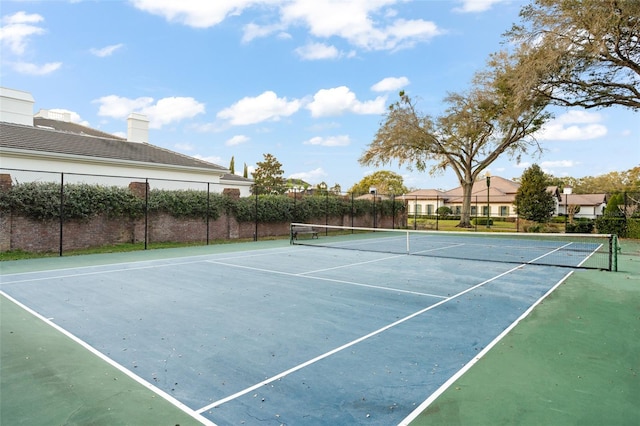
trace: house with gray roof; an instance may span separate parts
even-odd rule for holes
[[[148,140],[148,121],[144,115],[130,114],[127,120],[127,139],[72,122],[68,114],[44,110],[33,115],[34,100],[30,93],[6,88],[0,88],[0,174],[10,174],[12,179],[22,182],[29,181],[59,181],[64,173],[64,182],[79,182],[126,186],[130,181],[147,182],[151,188],[174,189],[198,189],[221,193],[227,188],[239,189],[241,196],[249,196],[252,180],[230,174],[227,168],[150,144]]]
[[[520,183],[497,176],[491,176],[488,184],[485,176],[475,181],[472,189],[471,210],[471,216],[484,216],[515,218],[517,214],[515,199]],[[449,190],[422,189],[410,192],[402,196],[406,203],[409,217],[414,216],[433,215],[437,214],[437,209],[444,206],[449,207],[454,215],[461,215],[463,200],[463,188],[460,186]],[[607,194],[581,194],[561,193],[556,186],[546,188],[553,196],[556,206],[554,215],[565,215],[568,211],[574,218],[589,218],[593,219],[601,215],[607,202]]]

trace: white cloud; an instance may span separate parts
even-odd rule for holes
[[[244,135],[236,135],[231,138],[226,141],[225,140],[225,145],[228,146],[236,146],[247,142],[251,139],[250,138]]]
[[[45,75],[53,72],[59,69],[63,64],[60,62],[47,63],[43,65],[37,65],[32,63],[20,62],[16,62],[11,64],[12,68],[18,72],[23,74],[36,75]]]
[[[98,112],[98,116],[104,116],[119,119],[126,118],[131,113],[139,110],[153,103],[153,98],[149,97],[142,97],[134,99],[130,99],[114,95],[110,95],[99,98],[92,102],[100,104]]]
[[[338,0],[317,2],[302,0],[295,0],[284,4],[281,9],[282,22],[287,26],[304,24],[313,36],[320,38],[341,37],[353,45],[366,50],[394,49],[409,46],[418,41],[425,41],[443,33],[433,22],[425,21],[420,19],[414,20],[397,19],[385,27],[376,25],[379,19],[394,19],[394,14],[386,12],[385,6],[394,4],[397,0],[365,0],[343,1]],[[378,19],[372,19],[374,14]]]
[[[222,161],[223,161],[221,157],[217,156],[204,156],[197,154],[192,157],[217,165],[221,165]]]
[[[321,182],[326,176],[327,178],[327,173],[321,168],[317,168],[310,171],[304,172],[300,172],[289,175],[288,178],[293,179],[300,179],[306,182],[313,184]]]
[[[287,98],[278,98],[276,94],[272,91],[266,91],[256,97],[245,97],[231,106],[220,111],[217,115],[218,118],[229,120],[230,124],[235,125],[245,125],[259,123],[265,121],[277,121],[282,117],[290,116],[299,110],[302,104],[300,100],[296,100],[288,101]]]
[[[35,14],[28,14],[21,11],[12,15],[4,16],[2,20],[3,25],[0,29],[0,41],[10,49],[15,55],[21,55],[25,52],[30,36],[39,35],[46,33],[44,29],[33,24],[41,23],[44,19],[41,15]]]
[[[237,0],[213,1],[189,0],[176,1],[174,0],[130,0],[134,7],[152,14],[161,16],[171,22],[177,22],[189,26],[197,28],[206,28],[214,26],[223,21],[226,17],[241,14],[243,10],[254,5],[274,3],[278,3],[278,1],[267,1]]]
[[[176,143],[174,146],[177,150],[185,152],[189,152],[194,150],[194,146],[190,143]]]
[[[205,108],[203,104],[190,97],[171,97],[160,99],[154,104],[154,99],[149,97],[142,97],[134,99],[130,99],[114,95],[110,95],[98,99],[92,102],[100,104],[98,115],[121,119],[126,118],[130,113],[135,112],[146,115],[149,120],[149,124],[150,128],[161,128],[163,125],[183,120],[205,112]]]
[[[366,50],[394,49],[410,45],[418,41],[426,41],[442,33],[434,23],[420,19],[413,20],[397,19],[386,26],[376,23],[395,18],[394,13],[386,13],[385,6],[395,4],[396,0],[380,0],[332,1],[314,2],[302,0],[297,0],[292,2],[285,3],[281,10],[282,21],[287,25],[303,25],[307,27],[312,35],[319,38],[341,37],[353,45]]]
[[[191,97],[170,97],[161,99],[154,105],[149,105],[141,109],[139,112],[146,115],[150,121],[149,128],[161,128],[163,125],[194,117],[205,112],[205,108],[204,104],[197,101]]]
[[[574,161],[570,160],[558,160],[554,161],[544,161],[540,163],[540,167],[545,170],[547,169],[556,168],[570,168],[575,166],[576,164]]]
[[[101,48],[91,48],[89,52],[98,57],[106,57],[111,55],[117,50],[123,47],[123,43],[119,43],[121,44],[112,45]]]
[[[377,92],[388,92],[397,90],[402,88],[406,86],[410,83],[408,78],[403,76],[404,77],[388,77],[378,82],[371,87],[371,90]]]
[[[313,100],[305,107],[310,110],[313,117],[317,117],[341,115],[346,112],[351,112],[357,114],[382,114],[385,110],[386,97],[377,97],[376,99],[368,101],[361,101],[357,100],[356,96],[346,85],[334,88],[320,90],[313,96]]]
[[[462,0],[458,1],[463,4],[462,5],[453,9],[454,11],[464,13],[472,13],[483,12],[489,10],[493,5],[506,1],[504,0]]]
[[[7,48],[7,53],[4,52],[3,63],[17,72],[22,74],[33,75],[47,75],[57,70],[62,66],[62,62],[51,62],[40,65],[22,60],[22,56],[26,53],[30,39],[33,36],[45,34],[45,30],[36,24],[40,23],[45,20],[40,14],[29,14],[22,11],[11,15],[2,16],[2,27],[0,27],[0,42],[2,46]]]
[[[350,143],[350,139],[348,135],[337,135],[339,136],[321,137],[314,137],[302,143],[306,145],[316,145],[333,147],[336,146],[348,146]]]
[[[293,0],[236,0],[214,1],[185,0],[178,2],[171,0],[131,0],[134,7],[152,14],[161,16],[171,22],[176,22],[196,28],[205,28],[215,26],[230,16],[243,14],[246,9],[259,10],[261,21],[274,21],[261,25],[251,23],[244,27],[243,42],[248,42],[256,38],[268,36],[274,33],[287,34],[286,29],[295,26],[305,26],[312,36],[323,39],[339,37],[353,45],[366,50],[397,49],[411,46],[417,42],[426,41],[443,33],[435,23],[419,19],[410,20],[397,18],[397,10],[388,8],[400,0],[335,0],[323,1]],[[270,16],[276,16],[275,12],[279,12],[279,22]]]
[[[334,46],[321,43],[310,43],[306,45],[295,49],[295,51],[302,59],[307,60],[313,60],[332,59],[337,58],[341,55],[337,48]]]
[[[256,38],[260,38],[268,36],[275,32],[279,32],[278,37],[282,39],[287,39],[292,37],[284,32],[280,31],[284,28],[279,24],[271,25],[267,25],[261,26],[254,23],[251,23],[244,26],[243,31],[244,29],[242,40],[242,42],[247,43],[251,41]]]
[[[541,140],[566,141],[574,141],[596,139],[607,135],[607,127],[599,122],[603,120],[600,114],[577,110],[572,110],[545,124],[535,135],[536,139]]]

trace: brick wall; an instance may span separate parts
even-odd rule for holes
[[[88,220],[72,220],[64,222],[62,237],[63,251],[96,247],[126,243],[137,243],[145,241],[145,218],[133,220],[114,219],[98,216]],[[9,214],[0,216],[0,251],[17,250],[32,252],[58,252],[60,243],[60,224],[58,220],[40,221],[26,218],[22,216]],[[205,219],[177,218],[167,214],[151,214],[148,219],[148,242],[207,242],[207,228]],[[218,220],[209,220],[209,239],[251,239],[255,236],[256,223],[248,222],[239,223],[233,216],[222,215]],[[258,228],[258,237],[286,236],[289,234],[289,223],[259,223]],[[355,220],[354,226],[372,226],[372,217],[364,216]],[[330,219],[329,224],[351,226],[351,217]],[[381,218],[378,222],[378,227],[391,227],[391,218]],[[325,218],[319,218],[316,223],[324,223]]]

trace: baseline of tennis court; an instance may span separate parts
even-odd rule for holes
[[[332,249],[292,246],[261,250],[64,269],[1,276],[1,290],[104,355],[197,416],[217,424],[254,424],[271,421],[275,424],[396,424],[402,421],[568,274],[566,269]]]

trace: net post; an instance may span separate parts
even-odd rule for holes
[[[618,270],[617,260],[618,246],[617,234],[612,234],[609,238],[609,271],[617,272]]]
[[[410,234],[408,230],[406,232],[406,252],[408,256],[410,253]]]

